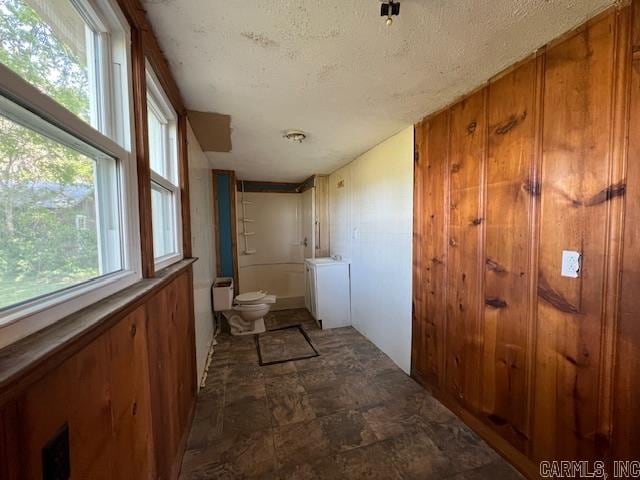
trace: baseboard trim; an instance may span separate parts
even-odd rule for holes
[[[443,392],[439,389],[430,385],[420,373],[416,369],[412,369],[412,377],[424,388],[451,411],[484,440],[499,454],[523,475],[530,480],[537,480],[541,478],[539,472],[538,465],[529,458],[523,453],[514,447],[502,437],[465,409],[449,395]]]

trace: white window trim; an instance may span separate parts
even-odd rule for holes
[[[138,282],[141,278],[140,244],[136,158],[134,152],[132,73],[130,53],[131,37],[130,28],[126,19],[114,0],[72,0],[75,5],[87,6],[79,9],[84,16],[97,21],[90,25],[98,30],[101,48],[108,50],[107,60],[102,62],[101,81],[100,87],[119,98],[116,102],[112,96],[102,101],[123,111],[116,115],[102,107],[102,120],[119,118],[118,122],[109,122],[101,125],[105,133],[100,132],[40,91],[4,65],[0,64],[0,94],[42,119],[42,124],[48,123],[68,133],[70,140],[74,137],[119,160],[120,203],[122,207],[123,269],[118,271],[24,303],[0,312],[0,348],[8,345],[94,303]],[[117,74],[118,80],[115,84],[126,88],[115,93],[111,83]],[[104,31],[112,31],[108,36]]]
[[[155,270],[158,271],[184,259],[183,246],[180,179],[179,156],[177,138],[178,134],[177,115],[156,74],[148,60],[146,64],[147,96],[151,101],[154,110],[162,120],[170,124],[175,130],[175,145],[165,145],[165,151],[172,152],[175,157],[169,164],[168,179],[151,169],[151,182],[155,183],[173,193],[174,203],[175,232],[174,239],[176,246],[176,252],[163,256],[154,258]]]

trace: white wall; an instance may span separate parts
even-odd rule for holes
[[[409,127],[370,150],[330,176],[330,242],[332,255],[338,254],[351,259],[352,325],[375,344],[406,372],[410,372],[411,340],[413,174],[413,127]]]
[[[213,334],[213,317],[210,298],[210,288],[215,277],[215,245],[211,168],[189,124],[188,127],[188,146],[191,228],[193,256],[200,258],[194,265],[194,299],[196,350],[198,378],[202,377]]]
[[[304,306],[304,275],[302,237],[302,195],[294,193],[244,193],[244,199],[252,203],[245,206],[247,217],[256,221],[247,225],[248,230],[256,234],[248,237],[249,249],[257,252],[252,255],[244,255],[245,241],[243,234],[241,194],[239,191],[237,196],[239,285],[240,292],[263,290],[278,296],[278,306],[282,308]]]

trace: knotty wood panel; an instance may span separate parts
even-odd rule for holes
[[[114,458],[119,460],[113,464],[113,478],[134,478],[138,479],[153,478],[154,467],[149,390],[149,376],[146,335],[146,316],[145,307],[141,306],[121,321],[108,332],[110,352],[110,390],[114,452]]]
[[[100,337],[41,380],[32,385],[18,402],[20,431],[20,448],[24,461],[20,478],[35,479],[43,478],[41,466],[41,449],[59,430],[67,422],[69,427],[70,453],[73,474],[74,478],[85,479],[108,480],[114,478],[112,470],[114,445],[111,441],[111,420],[108,358],[109,354],[108,335]]]
[[[422,242],[419,261],[425,268],[419,268],[421,295],[420,301],[422,332],[425,350],[423,364],[419,364],[419,370],[436,385],[444,383],[445,365],[444,349],[446,320],[446,274],[448,235],[447,236],[449,157],[449,111],[424,122],[418,165],[421,172],[423,185],[421,192],[420,209],[423,213],[422,228]]]
[[[49,358],[53,365],[38,377],[28,370],[29,380],[0,403],[0,479],[42,479],[41,452],[43,447],[66,422],[69,428],[72,478],[177,479],[196,396],[196,375],[191,267],[188,267],[129,311],[114,314],[120,317],[86,343],[81,337],[75,341],[84,343],[63,359]],[[148,360],[152,355],[155,360],[160,356],[161,368],[150,370]],[[156,458],[164,470],[157,475]],[[150,397],[152,386],[155,396]],[[146,336],[152,331],[152,339]]]
[[[636,460],[640,451],[640,412],[638,398],[640,390],[640,298],[638,286],[640,286],[640,236],[637,231],[640,220],[640,144],[640,56],[635,55],[640,49],[640,3],[635,2],[632,9],[633,27],[632,44],[634,55],[631,72],[630,113],[629,127],[628,162],[626,177],[626,202],[624,244],[621,273],[621,287],[616,345],[616,368],[614,380],[613,421],[613,458],[631,460]]]
[[[535,147],[537,71],[537,61],[532,59],[489,86],[488,109],[489,132],[488,136],[485,264],[483,382],[483,413],[493,428],[524,452],[529,436],[529,412],[523,403],[528,397],[530,369],[528,354],[530,350],[530,297],[533,208],[537,193],[534,167]]]
[[[546,52],[546,71],[545,80],[539,264],[535,402],[534,459],[560,458],[594,459],[597,452],[600,357],[607,228],[607,200],[611,198],[610,153],[615,15],[608,16]],[[562,250],[575,250],[583,253],[583,265],[580,279],[560,277]]]
[[[491,80],[488,85],[420,123],[416,128],[415,226],[414,295],[414,336],[412,373],[528,476],[537,477],[537,461],[553,459],[581,460],[635,458],[640,448],[640,422],[635,395],[640,389],[640,300],[639,246],[635,237],[640,216],[640,105],[640,0],[633,0],[632,5],[613,7]],[[562,250],[577,250],[583,254],[581,275],[577,280],[560,276]],[[446,147],[448,167],[440,172],[429,161],[432,149]],[[447,238],[446,254],[439,270],[432,267],[440,240],[438,234]],[[433,321],[445,325],[445,337],[426,334]],[[444,365],[428,366],[440,354],[446,359]],[[433,201],[429,192],[444,193],[444,200]],[[429,219],[444,219],[429,232]],[[446,313],[436,311],[438,302],[446,303]]]
[[[427,357],[429,350],[427,343],[426,318],[424,314],[424,295],[425,291],[423,279],[422,262],[422,250],[427,244],[424,238],[424,211],[425,207],[424,196],[424,170],[420,164],[420,160],[425,161],[426,155],[424,144],[426,133],[428,129],[428,122],[424,121],[414,125],[414,174],[413,178],[414,200],[413,233],[413,239],[412,280],[413,284],[412,315],[412,374],[425,379],[427,370]]]
[[[486,90],[482,90],[453,106],[450,113],[449,138],[449,186],[449,224],[447,258],[446,333],[446,384],[447,390],[474,411],[480,409],[482,384],[478,369],[482,360],[482,304],[482,258],[484,221],[483,198],[484,163],[486,130],[485,102]]]
[[[180,275],[147,304],[147,330],[149,359],[151,403],[157,474],[159,479],[172,479],[177,477],[183,445],[189,430],[196,391],[195,353],[192,322],[192,317],[189,312],[190,290],[190,282],[188,276]]]

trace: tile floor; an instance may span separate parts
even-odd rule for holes
[[[302,324],[321,356],[315,358],[259,367],[254,337],[220,336],[205,388],[201,390],[194,421],[182,467],[182,480],[255,478],[278,479],[408,479],[494,480],[523,478],[458,419],[395,365],[386,355],[351,327],[320,331],[305,309],[269,313],[266,324],[269,329],[294,324]]]

